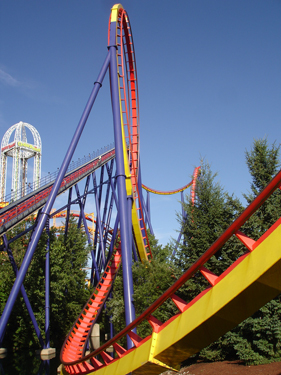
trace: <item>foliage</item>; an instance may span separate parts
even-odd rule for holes
[[[177,252],[175,262],[181,273],[189,268],[212,244],[227,228],[230,224],[238,215],[241,212],[242,206],[239,200],[228,194],[216,180],[217,174],[212,173],[210,166],[207,162],[202,161],[200,178],[197,180],[196,189],[196,201],[193,203],[187,195],[183,207],[187,214],[186,218],[182,224],[184,239],[183,244]],[[217,275],[219,275],[227,268],[242,254],[243,248],[236,238],[232,237],[204,266]],[[190,301],[209,285],[207,281],[198,271],[181,289],[180,292],[181,297],[187,301]]]
[[[67,239],[62,232],[58,234],[53,227],[50,231],[50,327],[51,346],[59,346],[75,320],[85,302],[89,296],[89,292],[85,286],[86,271],[83,269],[86,265],[88,257],[88,248],[84,233],[77,226],[75,220],[71,217]],[[47,236],[45,231],[40,239],[24,281],[24,286],[43,337],[45,329],[45,263]],[[38,340],[20,292],[13,310],[8,325],[4,340],[4,345],[15,350],[38,347]],[[1,271],[0,292],[1,314],[15,279],[14,274],[6,253],[1,253]],[[26,234],[11,244],[10,248],[19,269],[26,250],[30,235]],[[28,221],[17,226],[9,235],[9,238],[23,231],[25,227],[32,224]]]
[[[223,360],[229,358],[237,358],[244,361],[249,365],[267,363],[281,359],[281,304],[280,295],[259,310],[251,317],[247,319],[233,330],[220,338],[219,340],[200,352],[200,358],[206,360]],[[255,140],[251,151],[246,153],[246,162],[252,177],[251,193],[243,195],[249,204],[263,189],[267,185],[278,170],[280,166],[279,161],[279,148],[273,144],[270,149],[265,138],[260,140]],[[279,188],[248,221],[243,227],[242,231],[252,238],[257,239],[280,217],[281,207],[281,194]]]
[[[239,335],[239,339],[235,346],[238,357],[251,364],[267,363],[281,358],[281,349],[280,345],[281,341],[281,297],[279,296],[268,303],[258,311],[254,315],[243,322],[239,326],[235,331]],[[279,156],[280,147],[273,144],[270,148],[266,139],[254,140],[252,151],[246,153],[246,162],[252,177],[251,193],[244,196],[249,203],[259,194],[270,181],[278,171],[280,167]],[[242,230],[253,238],[257,239],[273,224],[280,218],[281,208],[281,193],[278,188],[252,217]]]

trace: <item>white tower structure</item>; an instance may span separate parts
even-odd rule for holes
[[[27,166],[28,159],[34,157],[33,182],[33,189],[38,189],[41,175],[41,160],[42,148],[41,139],[39,133],[31,124],[20,122],[9,128],[2,139],[1,148],[1,162],[0,169],[1,167],[0,186],[0,201],[4,201],[6,194],[7,168],[7,157],[13,157],[12,178],[12,195],[11,199],[14,200],[18,199],[26,194],[27,180]],[[26,128],[28,128],[32,134],[33,138],[33,143],[27,143]],[[14,139],[10,141],[11,135],[15,131]]]

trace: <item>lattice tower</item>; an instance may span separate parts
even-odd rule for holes
[[[33,180],[32,188],[35,189],[39,187],[39,185],[41,174],[41,165],[42,145],[40,136],[37,130],[32,125],[23,122],[19,122],[8,129],[3,137],[1,145],[1,156],[0,197],[0,201],[4,201],[6,194],[7,168],[7,157],[13,157],[12,176],[12,184],[11,188],[12,195],[11,199],[14,200],[18,199],[26,194],[27,190],[27,175],[28,159],[34,157]],[[27,143],[26,128],[29,129],[33,137],[33,143]],[[14,139],[10,141],[11,135],[15,131]]]

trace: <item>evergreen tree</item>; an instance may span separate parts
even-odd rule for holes
[[[212,172],[208,163],[202,160],[200,177],[197,181],[196,188],[196,199],[194,204],[187,195],[183,207],[187,214],[186,218],[182,224],[184,239],[183,244],[179,249],[177,253],[175,262],[181,273],[189,268],[212,244],[227,228],[241,212],[242,206],[239,200],[228,194],[216,180],[217,174]],[[241,245],[235,237],[232,237],[204,266],[217,275],[219,275],[226,269],[243,253],[243,249]],[[198,272],[181,288],[180,293],[181,297],[187,301],[190,301],[209,285],[206,279]]]
[[[279,296],[267,304],[259,310],[251,317],[240,324],[235,330],[237,337],[234,347],[240,359],[244,360],[250,364],[257,364],[271,362],[281,359],[281,296]],[[249,204],[261,191],[262,191],[280,169],[279,155],[280,147],[273,144],[270,148],[266,139],[259,139],[254,141],[251,152],[246,151],[246,162],[252,177],[251,193],[243,195]],[[253,239],[257,239],[272,225],[281,217],[281,193],[278,188],[258,210],[243,227],[243,231]]]
[[[61,231],[57,236],[57,231],[54,227],[50,231],[50,329],[51,346],[60,347],[65,337],[89,296],[89,292],[85,285],[86,273],[85,269],[89,251],[85,235],[77,226],[75,220],[71,217],[67,239]],[[24,281],[24,285],[35,316],[43,337],[45,328],[45,263],[47,236],[45,231],[40,239]],[[38,340],[22,297],[20,292],[11,314],[4,340],[5,347],[15,350],[33,348],[39,348]],[[0,290],[0,308],[2,312],[15,279],[12,268],[6,253],[2,252],[0,256],[1,267]],[[15,260],[19,269],[29,241],[29,234],[21,237],[10,245]],[[8,236],[12,236],[24,230],[27,225],[31,226],[32,222],[28,221],[18,225]]]
[[[223,336],[216,342],[201,351],[199,357],[205,360],[221,360],[233,358],[243,360],[247,364],[260,364],[280,360],[281,356],[281,298],[278,296],[259,310],[251,317],[247,319],[230,332]],[[264,189],[278,171],[280,166],[279,159],[279,152],[280,146],[276,147],[274,143],[271,147],[269,147],[266,139],[255,140],[251,152],[246,151],[246,162],[252,177],[251,192],[244,195],[248,204]],[[242,229],[243,232],[253,239],[257,239],[280,217],[281,209],[281,194],[278,188],[271,196],[245,224]]]

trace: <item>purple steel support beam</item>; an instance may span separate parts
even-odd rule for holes
[[[150,194],[147,190],[147,211],[150,222],[151,222],[151,216],[150,201]]]
[[[75,187],[78,201],[80,209],[80,217],[82,217],[83,222],[84,226],[88,241],[89,245],[91,245],[91,239],[87,224],[86,217],[85,218],[84,208],[81,199],[79,191],[78,184],[76,184]]]
[[[182,215],[183,219],[186,219],[187,215],[186,211],[184,209],[184,205],[183,207],[184,201],[184,194],[182,190],[181,195],[181,199],[182,211]]]
[[[106,267],[105,266],[105,250],[106,246],[104,242],[104,235],[105,231],[104,224],[105,224],[104,217],[106,213],[107,208],[105,204],[103,211],[103,217],[102,219],[100,214],[102,233],[100,233],[100,240],[98,246],[98,253],[100,257],[103,261],[102,268]],[[99,188],[97,188],[98,194],[98,202],[99,208],[101,211],[101,204],[103,187],[104,173],[104,164],[101,169],[100,177],[100,181]]]
[[[112,236],[110,245],[109,250],[107,257],[106,264],[110,259],[114,248],[114,244],[115,242],[118,229],[119,221],[119,215],[117,212],[117,214],[114,227]]]
[[[108,220],[106,223],[106,216],[109,216],[110,212],[110,204],[109,207],[109,213],[108,210],[108,206],[110,191],[110,182],[108,179],[107,185],[105,201],[104,205],[102,222],[104,227],[104,234],[103,238],[104,248],[106,247],[106,243],[108,231]],[[111,173],[109,177],[110,180],[111,178],[113,166],[113,161],[112,159],[110,167]],[[111,198],[113,199],[113,194]]]
[[[181,198],[182,212],[182,223],[180,233],[177,240],[176,239],[176,244],[174,249],[172,253],[172,257],[174,256],[180,243],[181,238],[183,234],[183,228],[185,220],[187,216],[187,214],[183,207],[184,199],[184,195],[182,190],[181,194]]]
[[[150,217],[149,213],[148,213],[146,204],[143,204],[143,210],[145,214],[146,219],[146,223],[149,229],[151,234],[154,235],[154,232],[151,224]],[[142,191],[141,192],[142,194]],[[144,199],[143,200],[144,202]]]
[[[118,206],[118,200],[116,192],[117,179],[115,174],[114,184],[112,181],[112,178],[110,179],[110,183],[112,192],[116,206],[117,208]],[[108,171],[107,169],[108,173],[110,173],[109,168]]]
[[[87,176],[85,185],[83,197],[81,201],[81,204],[83,208],[83,212],[84,212],[85,204],[86,204],[86,200],[89,188],[90,176]],[[82,217],[81,214],[81,210],[80,213],[78,221],[78,228],[82,227],[81,226]]]
[[[95,254],[93,250],[91,250],[92,264],[91,270],[91,274],[90,281],[92,286],[94,283],[94,278],[95,280],[95,284],[99,282],[100,278],[100,276],[97,264],[95,258]]]
[[[134,257],[134,262],[137,262],[138,261],[138,257],[135,245],[135,241],[133,239],[132,244],[133,255]]]
[[[25,230],[14,237],[8,240],[8,245],[9,245],[25,234],[33,230],[36,226],[36,224],[33,224],[33,225],[26,229]],[[0,247],[0,251],[1,251],[5,250],[5,246],[3,243]]]
[[[49,218],[46,223],[47,243],[46,249],[45,270],[45,331],[46,349],[50,348],[50,331],[49,327],[50,317],[50,237],[49,222]]]
[[[68,198],[67,213],[65,223],[65,237],[67,236],[68,228],[69,219],[70,215],[70,209],[72,197],[72,186],[69,190]]]
[[[125,306],[125,317],[126,325],[128,325],[135,319],[135,315],[133,301],[133,286],[132,271],[130,266],[132,255],[132,247],[130,242],[130,238],[128,234],[128,228],[132,228],[131,222],[129,226],[128,218],[127,197],[125,181],[126,178],[124,168],[123,146],[122,139],[121,119],[119,97],[118,77],[117,73],[116,42],[116,27],[114,22],[111,22],[109,51],[110,53],[110,84],[113,116],[115,145],[116,165],[116,172],[118,195],[118,210],[120,218],[121,245],[122,255],[123,277],[124,302]],[[134,343],[130,342],[128,349],[132,347]]]
[[[103,235],[103,230],[101,220],[100,209],[97,190],[96,177],[95,172],[93,172],[92,175],[93,182],[94,188],[94,192],[96,207],[96,228],[98,228],[98,231],[96,229],[95,236],[95,244],[97,244],[97,231],[98,233],[99,231],[100,241],[100,252],[96,252],[96,260],[98,265],[100,264],[98,260],[102,259],[102,268],[106,267],[105,266],[105,252],[102,239]]]
[[[25,303],[29,314],[33,325],[37,336],[39,341],[42,348],[45,348],[45,344],[38,325],[35,317],[30,303],[23,284],[22,285],[20,289]],[[17,277],[18,273],[18,269],[11,250],[9,247],[8,241],[5,233],[3,236],[3,240],[6,252],[7,252],[10,262],[16,277]]]
[[[103,186],[104,170],[104,164],[101,168],[100,179],[99,191],[98,196],[99,206],[101,206],[102,190]]]
[[[110,318],[110,338],[111,340],[114,336],[114,326],[112,322],[112,315]],[[113,359],[114,357],[114,353],[113,350],[110,354]],[[112,298],[112,293],[111,291],[109,298]]]
[[[138,182],[138,191],[139,195],[140,205],[142,208],[144,207],[143,200],[142,192],[142,188],[141,169],[141,164],[139,159],[138,177],[137,184]],[[143,210],[144,209],[138,211],[139,213],[140,225],[142,229],[142,235],[144,239],[144,242],[147,246],[146,229],[145,219],[144,216]]]
[[[182,210],[183,222],[181,230],[183,233],[183,226],[187,218],[187,213],[184,209],[184,205],[183,207],[184,201],[184,194],[182,190],[181,194],[181,198]],[[183,243],[185,247],[186,245],[186,241],[184,236]]]
[[[41,212],[38,222],[38,224],[34,232],[28,247],[20,269],[2,314],[0,322],[0,340],[2,340],[11,313],[25,276],[32,259],[34,253],[40,237],[42,233],[51,210],[68,167],[80,138],[89,115],[96,98],[109,65],[111,52],[109,50],[99,75],[95,83],[91,94],[73,137],[53,187],[45,206]]]
[[[106,223],[105,222],[105,217],[104,220],[105,225],[104,242],[104,246],[106,246],[106,244],[108,236],[109,227],[112,214],[113,206],[114,195],[112,191],[111,193],[111,196],[109,206]],[[112,175],[113,167],[114,163],[114,159],[112,159],[111,164],[109,170],[107,169],[108,175],[109,181],[108,179],[107,193],[109,196],[110,191]],[[107,167],[107,165],[105,166]]]
[[[133,196],[127,196],[128,217],[128,226],[129,224],[128,230],[129,240],[129,244],[131,244],[130,250],[129,265],[130,269],[132,269],[132,252],[134,248],[133,232],[132,227],[132,207],[134,202],[133,200]],[[129,347],[131,344],[131,340],[128,335],[127,338],[127,346]],[[134,304],[132,304],[133,312],[135,316],[135,311]],[[134,328],[133,330],[135,334],[136,332],[136,328]]]

